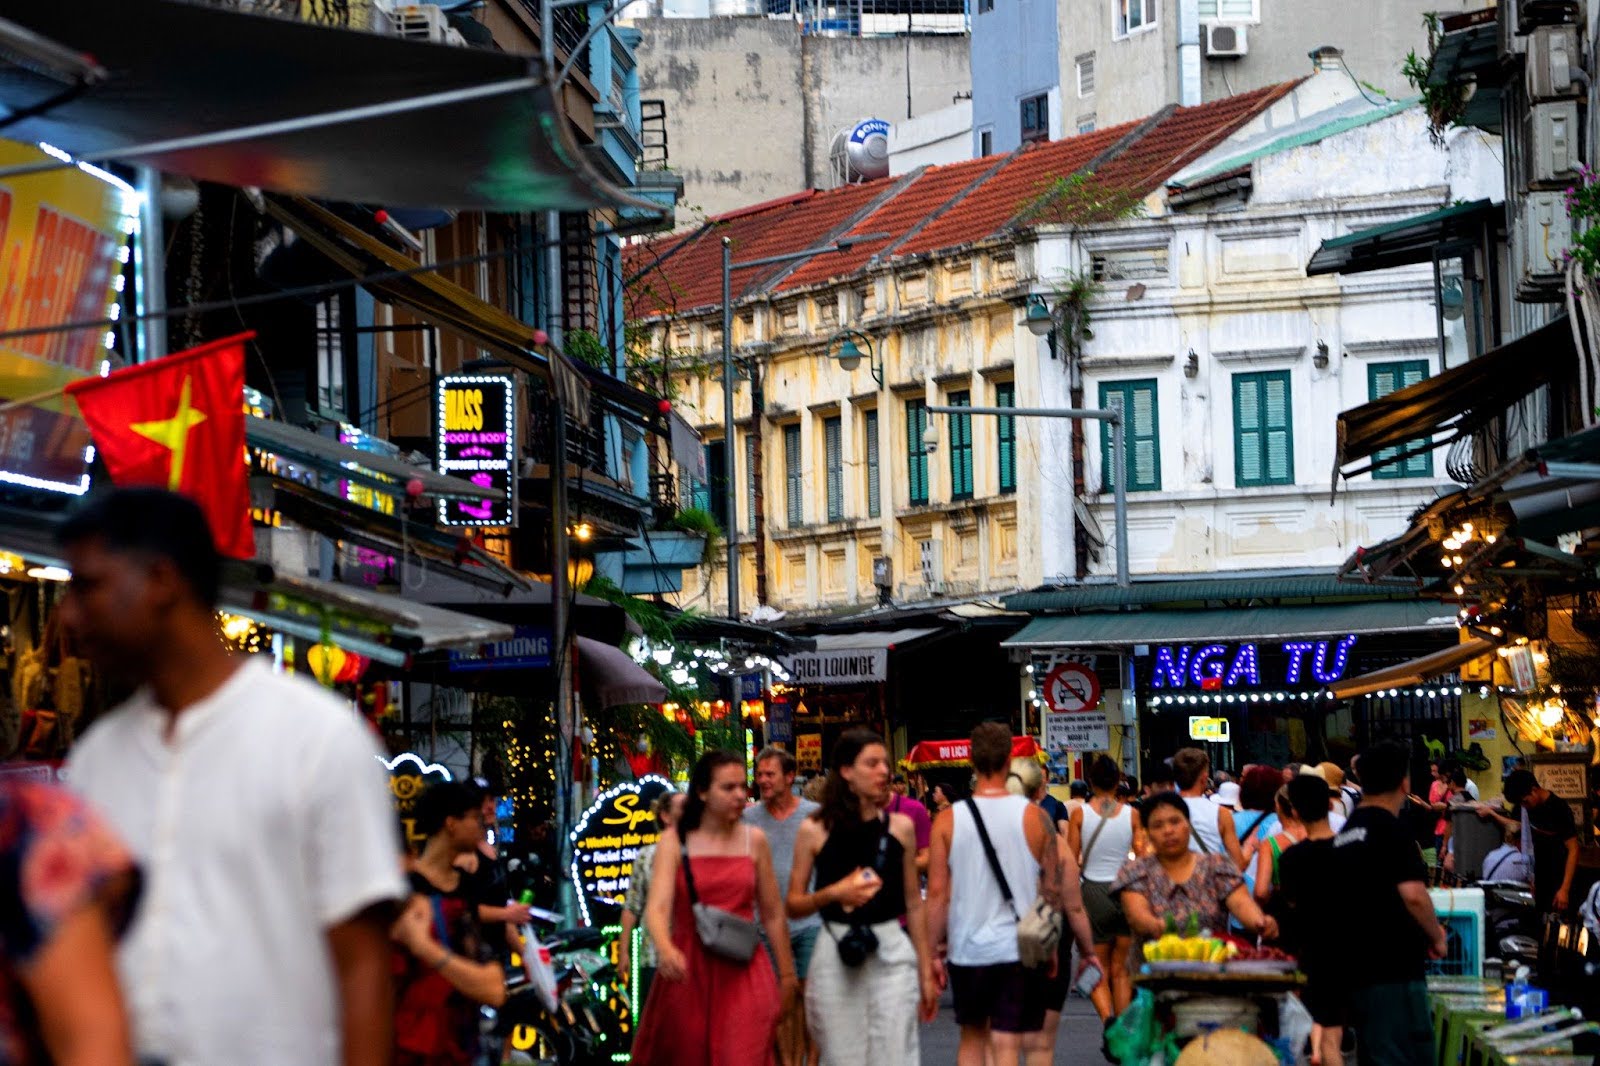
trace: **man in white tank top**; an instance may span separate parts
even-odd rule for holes
[[[1209,780],[1210,764],[1208,755],[1199,748],[1183,748],[1173,756],[1173,770],[1180,793],[1189,809],[1192,828],[1190,850],[1203,853],[1226,854],[1238,868],[1243,869],[1245,860],[1235,827],[1232,811],[1213,802],[1205,793]]]
[[[1045,971],[1021,968],[1016,939],[1017,918],[1041,894],[1058,909],[1063,907],[1055,828],[1042,808],[1006,791],[1012,739],[1008,726],[993,722],[980,725],[972,734],[972,759],[977,781],[972,800],[959,802],[939,814],[933,825],[928,879],[929,939],[945,961],[944,979],[953,987],[956,1018],[961,1030],[957,1066],[983,1066],[987,1061],[1017,1063],[1024,1033],[1037,1032],[1043,1025],[1048,988]],[[1006,903],[984,849],[974,816],[974,807],[991,842],[1013,898],[1012,906]]]

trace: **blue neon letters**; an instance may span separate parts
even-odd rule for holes
[[[1155,688],[1179,688],[1202,685],[1208,680],[1221,682],[1225,688],[1262,685],[1260,658],[1257,643],[1244,643],[1236,647],[1230,656],[1228,646],[1219,644],[1200,646],[1156,646],[1151,685]],[[1280,646],[1287,659],[1284,681],[1285,686],[1297,686],[1308,680],[1327,685],[1344,677],[1357,636],[1350,634],[1337,641],[1287,641]],[[1302,678],[1308,668],[1310,679]]]

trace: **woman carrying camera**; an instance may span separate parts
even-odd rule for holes
[[[937,1010],[938,987],[927,942],[923,906],[915,863],[916,843],[911,818],[883,810],[891,797],[889,756],[882,738],[866,729],[847,731],[834,746],[822,806],[799,830],[787,900],[789,915],[797,918],[820,912],[824,925],[811,962],[806,991],[807,1024],[825,1066],[918,1066],[918,1015],[930,1019]],[[814,871],[817,891],[808,892]]]

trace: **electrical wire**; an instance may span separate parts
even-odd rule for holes
[[[1383,106],[1395,102],[1389,99],[1375,99],[1368,94],[1365,86],[1353,73],[1341,53],[1339,60],[1342,68],[1356,86],[1360,94],[1367,102],[1377,106]]]

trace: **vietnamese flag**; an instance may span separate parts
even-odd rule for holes
[[[149,362],[73,382],[64,391],[76,400],[113,482],[120,487],[162,487],[190,497],[203,507],[219,551],[226,556],[245,559],[254,557],[243,408],[245,343],[255,335],[246,332]]]

